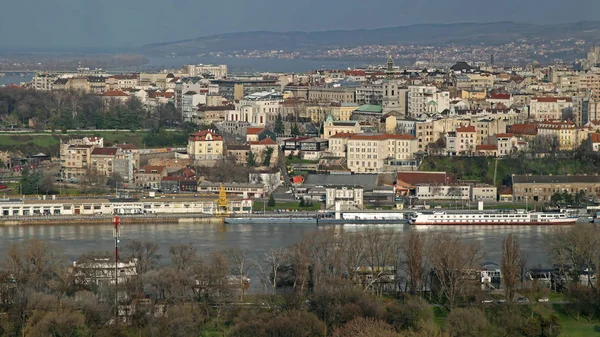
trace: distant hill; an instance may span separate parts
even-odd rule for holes
[[[508,22],[490,23],[425,24],[378,29],[342,30],[311,32],[276,32],[262,31],[213,35],[195,39],[151,44],[142,47],[141,52],[148,55],[165,55],[173,53],[180,55],[192,55],[209,52],[228,52],[236,50],[267,50],[308,51],[326,47],[336,47],[380,44],[385,45],[394,44],[442,45],[452,43],[459,45],[472,45],[479,44],[494,45],[506,43],[522,39],[561,39],[565,38],[581,39],[590,42],[600,41],[600,22],[581,22],[564,24],[542,25]]]

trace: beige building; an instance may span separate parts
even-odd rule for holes
[[[360,173],[368,173],[385,172],[385,166],[398,166],[405,162],[413,161],[417,150],[417,140],[414,136],[402,134],[378,134],[374,135],[360,134],[354,134],[348,136],[347,143],[347,162],[348,168],[351,172]]]
[[[192,134],[188,139],[187,151],[191,158],[196,161],[203,160],[213,160],[222,158],[224,151],[224,146],[223,137],[211,130],[205,130]]]
[[[575,194],[583,191],[588,196],[600,197],[600,176],[596,175],[513,175],[512,178],[514,200],[518,202],[549,202],[553,194],[557,193],[566,192],[571,194]]]
[[[552,120],[562,120],[563,116],[573,111],[573,105],[571,97],[532,97],[530,103],[530,118],[537,121]],[[574,120],[578,120],[576,116]]]
[[[475,126],[471,125],[469,126],[460,127],[456,128],[456,151],[458,155],[469,155],[474,152],[477,144],[476,142],[477,138],[476,135],[477,135]]]
[[[66,145],[61,148],[61,163],[64,178],[69,179],[79,179],[86,174],[90,167],[91,159],[91,152],[95,149],[96,145]]]
[[[323,138],[327,139],[339,133],[348,133],[350,134],[361,133],[361,129],[360,125],[358,121],[335,121],[331,115],[329,115],[326,120],[323,127],[324,135],[323,133]]]
[[[97,174],[108,177],[112,177],[115,171],[115,160],[120,149],[116,147],[107,148],[103,148],[97,147],[91,153],[91,169],[95,171]]]
[[[154,189],[159,189],[161,184],[162,177],[167,176],[167,171],[166,167],[162,166],[144,166],[136,171],[134,174],[134,180],[135,186],[139,188]]]
[[[494,135],[490,139],[492,144],[497,146],[497,153],[498,157],[505,157],[519,150],[519,140],[514,134],[510,133],[499,133]]]
[[[355,88],[339,88],[317,87],[310,87],[308,90],[308,100],[311,102],[330,102],[351,103],[355,103],[356,99]]]
[[[334,120],[343,121],[350,121],[351,117],[353,111],[359,108],[358,104],[352,103],[336,103],[331,103],[330,109],[330,113]]]
[[[538,124],[537,131],[538,131],[538,135],[543,137],[554,138],[558,140],[559,148],[561,150],[572,150],[579,145],[578,130],[573,122],[567,121],[545,121]]]

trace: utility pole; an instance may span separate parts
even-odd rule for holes
[[[115,325],[118,325],[118,246],[120,234],[119,230],[120,220],[120,216],[114,216],[113,221],[113,236],[115,240],[115,305]]]

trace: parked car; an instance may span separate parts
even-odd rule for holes
[[[538,302],[549,302],[549,298],[545,297],[538,299]]]
[[[529,303],[529,299],[525,297],[520,297],[515,300],[516,302],[521,304],[525,304]]]
[[[7,189],[7,185],[3,184],[0,183],[0,189]]]

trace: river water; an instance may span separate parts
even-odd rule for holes
[[[365,226],[330,226],[270,224],[175,224],[152,223],[148,224],[124,224],[121,229],[121,246],[130,240],[154,241],[159,245],[163,263],[168,263],[168,249],[170,245],[192,243],[200,254],[232,248],[246,249],[251,257],[261,260],[265,252],[272,248],[288,247],[300,241],[305,235],[331,228],[338,232],[346,231],[348,232],[364,230]],[[88,251],[111,251],[114,247],[111,225],[83,225],[6,226],[0,228],[0,261],[4,257],[10,243],[18,243],[35,238],[45,240],[60,248],[68,262],[74,260],[81,254]],[[436,230],[455,230],[464,240],[481,242],[486,252],[485,261],[500,262],[502,240],[511,232],[519,237],[522,249],[526,253],[528,267],[549,266],[544,247],[544,234],[552,232],[552,227],[542,226],[505,226],[443,227],[439,229],[412,227],[408,225],[383,225],[378,228],[396,230],[401,237],[412,231],[432,232]]]

